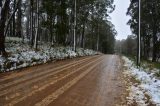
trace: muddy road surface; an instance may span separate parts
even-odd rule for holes
[[[122,64],[119,56],[113,55],[97,55],[95,56],[84,57],[78,58],[65,60],[32,67],[24,69],[21,71],[6,73],[0,74],[0,106],[116,106],[120,105],[123,101],[123,96],[122,96],[125,91],[124,86],[122,79],[122,71],[121,66]]]

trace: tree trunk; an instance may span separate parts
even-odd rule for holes
[[[153,49],[152,58],[152,62],[156,62],[157,54],[157,47],[156,46],[157,42],[157,38],[155,29],[153,29]]]
[[[31,47],[33,47],[34,41],[33,27],[34,22],[33,15],[33,0],[30,0],[30,7],[31,5],[30,10],[30,28],[31,34],[30,33],[31,36],[31,40],[30,38],[31,42]]]
[[[1,15],[0,20],[0,53],[1,55],[5,55],[6,54],[5,47],[5,43],[4,45],[5,41],[5,38],[4,33],[5,25],[7,17],[7,11],[9,7],[10,0],[6,0],[6,1],[3,6],[1,10],[1,12],[0,17]]]
[[[2,5],[2,0],[0,2],[0,13],[1,15]]]
[[[22,33],[21,35],[22,31],[21,19],[22,17],[21,4],[21,0],[20,1],[20,3],[18,5],[18,11],[17,24],[17,28],[16,33],[17,31],[16,36],[18,37],[22,37]]]
[[[91,34],[92,38],[91,45],[91,49],[95,50],[94,47],[94,25],[92,23],[92,31],[91,32],[92,36]]]
[[[12,34],[14,38],[16,36],[16,33],[15,35],[16,31],[15,28],[16,30],[15,25],[15,13],[13,13],[12,21],[13,29],[12,28],[13,32],[12,33],[14,34]],[[13,12],[15,10],[16,6],[16,0],[14,0],[14,5],[13,5],[14,7]]]
[[[99,49],[99,23],[97,26],[98,31],[97,32],[97,52]]]
[[[5,26],[0,25],[0,55],[4,55],[6,53],[5,50],[5,43],[4,45],[5,42],[4,31],[3,27]]]
[[[85,43],[84,38],[85,40],[84,36],[85,32],[85,21],[83,24],[82,34],[81,45],[82,49],[83,48],[85,47]]]
[[[17,11],[18,5],[20,0],[18,0],[15,8],[13,12],[7,21],[7,23],[6,23],[6,28],[5,28],[4,36],[6,36],[7,33],[8,32],[9,24],[10,24],[12,18],[13,18],[16,11]],[[15,29],[13,30],[13,33],[15,33]],[[13,36],[15,36],[14,34]],[[8,7],[9,8],[9,7]],[[14,28],[14,27],[13,28]]]
[[[51,20],[52,23],[50,27],[50,41],[53,46],[53,22]]]
[[[75,5],[74,10],[74,41],[73,50],[76,51],[76,30],[77,18],[77,12],[76,14],[77,10],[77,1],[75,0],[74,7]]]
[[[34,48],[37,49],[37,44],[38,46],[37,42],[38,44],[38,35],[39,31],[38,33],[39,29],[39,0],[36,0],[37,6],[36,4],[37,7],[36,12],[37,10],[36,21],[36,31],[34,44]]]

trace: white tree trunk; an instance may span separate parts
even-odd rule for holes
[[[74,18],[74,51],[76,51],[76,37],[75,39],[76,35],[76,0],[75,1],[75,5]]]
[[[39,0],[35,1],[37,2],[37,8],[36,12],[37,10],[36,21],[36,31],[34,43],[34,48],[37,49],[37,42],[38,34],[39,22]]]

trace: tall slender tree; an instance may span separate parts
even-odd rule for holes
[[[10,0],[5,0],[4,2],[3,0],[3,5],[1,6],[1,10],[0,14],[1,12],[0,17],[0,53],[1,55],[5,55],[6,54],[5,47],[5,43],[4,45],[5,41],[5,36],[4,35],[5,29],[5,25],[7,17],[7,14],[9,6]],[[2,5],[2,0],[1,3]]]

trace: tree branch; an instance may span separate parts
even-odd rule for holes
[[[15,9],[9,18],[7,22],[5,31],[4,36],[6,36],[9,26],[10,23],[12,18],[13,18],[14,15],[18,8],[18,6],[20,2],[20,0],[18,0],[17,5],[16,3],[16,8]]]

